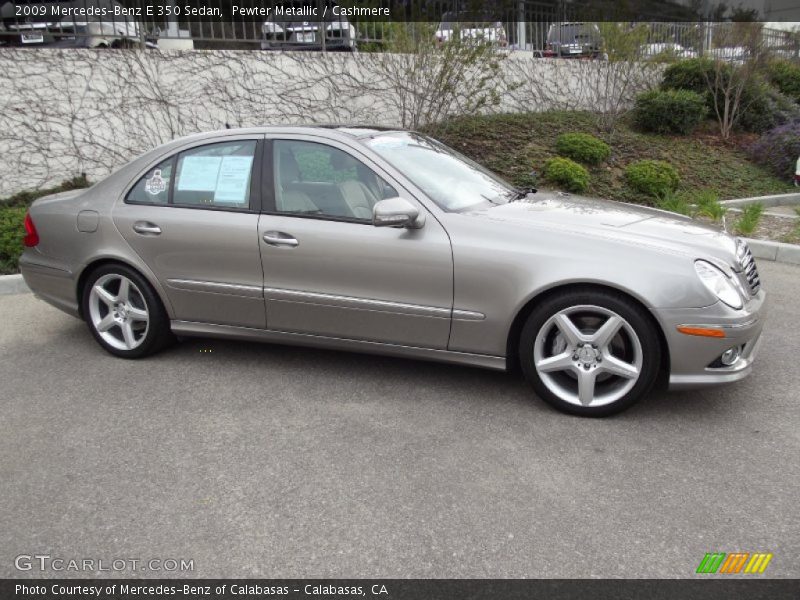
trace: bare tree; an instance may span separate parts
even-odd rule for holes
[[[653,73],[661,68],[657,63],[640,60],[641,48],[648,40],[648,27],[644,24],[632,24],[616,22],[604,22],[599,24],[602,39],[605,63],[600,66],[598,76],[595,109],[598,113],[600,127],[606,131],[613,132],[619,119],[632,109],[634,96],[652,87],[655,78]]]
[[[416,128],[423,124],[437,122],[453,114],[474,114],[498,105],[506,84],[501,64],[506,56],[498,52],[490,40],[461,34],[456,29],[448,40],[438,42],[434,36],[437,26],[431,22],[393,23],[387,43],[388,53],[372,55],[376,60],[376,71],[381,82],[386,103],[394,108],[400,116],[402,127]]]
[[[756,94],[749,93],[758,82],[767,58],[762,35],[762,24],[753,22],[738,22],[719,27],[715,34],[715,47],[709,51],[711,63],[709,69],[705,73],[706,82],[712,101],[714,113],[723,139],[728,139],[732,131],[744,113],[756,99]]]

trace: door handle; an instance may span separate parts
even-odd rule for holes
[[[298,240],[286,233],[277,231],[268,231],[264,233],[263,238],[264,242],[270,245],[274,246],[297,247],[299,244]]]
[[[144,221],[137,221],[133,226],[133,230],[137,233],[144,235],[157,235],[161,234],[161,230],[158,226],[153,223]]]

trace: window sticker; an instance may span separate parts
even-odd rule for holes
[[[148,194],[157,195],[167,190],[167,184],[161,173],[162,173],[160,169],[156,169],[153,173],[152,177],[145,180],[145,190]]]
[[[182,159],[177,185],[178,191],[213,191],[215,190],[222,157],[200,156],[187,156]]]
[[[253,156],[224,156],[221,162],[215,189],[214,202],[225,203],[243,204],[246,199]]]

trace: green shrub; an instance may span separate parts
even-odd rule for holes
[[[637,125],[644,130],[659,133],[689,134],[709,115],[705,97],[697,92],[686,90],[653,90],[639,95],[636,99],[634,114],[634,118]]]
[[[611,152],[611,147],[601,140],[589,134],[583,133],[565,133],[558,136],[556,140],[556,150],[561,155],[582,163],[589,164],[597,164],[607,160]]]
[[[665,69],[661,85],[661,90],[688,90],[706,96],[708,92],[708,80],[714,80],[715,63],[711,60],[706,58],[693,58],[680,61],[669,66]],[[721,72],[724,77],[729,76],[730,68],[727,64]]]
[[[774,88],[762,82],[753,81],[742,92],[741,104],[743,108],[739,120],[739,127],[746,131],[761,133],[800,118],[800,108],[790,98]]]
[[[544,171],[544,176],[550,181],[560,185],[569,191],[574,192],[581,192],[587,189],[589,181],[589,172],[581,165],[568,158],[557,157],[546,160]]]
[[[800,117],[800,111],[789,93],[785,94],[769,85],[759,77],[750,79],[744,84],[739,102],[740,110],[738,125],[743,130],[759,133],[791,121]],[[713,82],[719,77],[717,105],[722,109],[724,105],[724,98],[721,90],[726,88],[737,67],[727,63],[719,65],[719,73],[715,73],[717,66],[713,60],[705,58],[695,58],[681,61],[669,66],[665,70],[661,86],[662,90],[686,90],[701,94],[705,99],[709,116],[717,119],[714,95],[709,88],[709,81]]]
[[[16,273],[18,270],[17,265],[18,259],[23,250],[24,225],[23,225],[26,212],[26,208],[22,207],[0,207],[0,274]]]
[[[624,172],[630,186],[637,191],[655,197],[661,197],[676,189],[680,182],[679,174],[669,163],[658,160],[640,160],[629,165]]]
[[[796,103],[800,103],[800,65],[786,61],[776,61],[771,63],[768,69],[767,74],[770,83],[778,89],[781,93],[790,98]]]
[[[740,235],[749,235],[753,233],[761,219],[764,208],[763,204],[758,203],[748,205],[743,208],[741,216],[736,221],[734,225],[735,232]]]

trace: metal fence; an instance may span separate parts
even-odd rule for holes
[[[400,27],[414,35],[425,35],[441,42],[450,39],[458,31],[484,34],[500,47],[531,53],[535,57],[599,58],[605,55],[607,23],[581,21],[574,3],[545,0],[505,1],[477,16],[471,13],[469,19],[455,8],[461,5],[456,1],[424,2],[426,19],[439,26],[421,26],[413,21],[414,15],[397,13],[397,6],[412,6],[390,0],[373,0],[356,3],[340,1],[341,6],[358,4],[375,8],[392,6],[394,21],[333,13],[334,0],[236,0],[243,12],[235,17],[229,17],[231,3],[226,0],[179,0],[29,0],[18,3],[10,2],[3,4],[0,43],[19,46],[102,47],[186,46],[197,48],[374,51],[385,50]],[[744,45],[737,37],[737,28],[745,25],[729,22],[656,22],[615,24],[619,28],[635,29],[641,33],[640,53],[644,58],[673,53],[680,57],[709,55],[734,60],[745,58],[755,44],[785,58],[798,58],[800,34],[760,27],[757,40]],[[186,13],[185,6],[205,7],[227,17]],[[317,8],[317,16],[307,14],[287,15],[285,7]],[[259,10],[269,9],[269,16],[261,17],[254,13]],[[73,8],[70,14],[63,13],[65,8]]]
[[[591,53],[604,55],[603,50],[609,46],[607,31],[612,29],[618,32],[637,31],[635,38],[640,41],[639,56],[644,59],[670,55],[679,58],[702,56],[717,57],[732,60],[741,60],[757,51],[789,59],[800,59],[800,35],[796,32],[773,29],[750,23],[714,22],[589,23],[528,21],[508,24],[510,31],[514,32],[512,47],[530,52],[539,57],[583,57]]]

